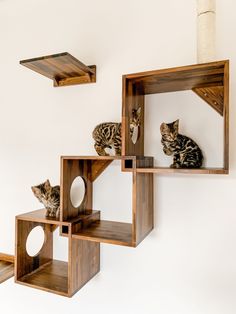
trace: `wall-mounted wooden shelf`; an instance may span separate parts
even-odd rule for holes
[[[224,164],[222,168],[181,169],[173,169],[162,167],[156,167],[152,168],[148,166],[140,166],[137,170],[138,173],[174,173],[197,174],[228,174],[229,168],[229,61],[224,61],[214,62],[159,70],[123,75],[123,95],[122,118],[122,155],[129,156],[144,156],[144,135],[145,127],[144,123],[145,105],[145,95],[151,94],[180,91],[187,90],[191,90],[199,96],[219,114],[223,117],[224,139],[224,150],[223,154],[224,160]],[[139,138],[135,145],[130,138],[129,122],[132,115],[132,110],[141,107],[142,112]],[[123,163],[123,169],[127,168]]]
[[[75,293],[88,281],[100,271],[100,243],[79,240],[71,238],[72,223],[68,222],[62,222],[58,219],[49,219],[45,218],[45,209],[24,214],[16,217],[16,253],[15,282],[39,289],[65,296],[70,297]],[[67,228],[68,236],[68,262],[60,261],[53,259],[53,233],[58,226]],[[38,254],[34,256],[29,256],[26,249],[26,241],[31,230],[38,226],[42,226],[45,234],[45,240],[42,248]]]
[[[130,157],[92,156],[87,157],[69,156],[61,158],[61,209],[59,218],[49,218],[45,217],[46,210],[42,209],[20,215],[16,217],[16,250],[15,281],[18,283],[64,296],[70,297],[77,291],[99,271],[100,267],[100,242],[135,247],[142,241],[153,228],[153,173],[136,173],[137,166],[143,163],[143,158]],[[92,210],[93,187],[93,183],[99,176],[115,159],[125,163],[133,178],[132,202],[133,200],[132,213],[132,223],[100,220],[100,211]],[[60,229],[60,235],[67,237],[68,241],[68,262],[60,261],[53,259],[53,233],[58,226]],[[42,249],[34,256],[29,256],[26,249],[26,242],[29,234],[36,226],[41,226],[45,234],[45,239]],[[85,183],[86,190],[84,198],[81,204],[78,208],[73,207],[70,197],[70,189],[74,179],[80,175]],[[151,167],[153,163],[153,158],[146,157],[144,161]]]
[[[20,61],[20,64],[24,65],[30,69],[39,73],[53,80],[55,88],[56,87],[72,85],[90,83],[96,82],[96,65],[87,66],[65,51],[64,53],[62,53],[46,56],[30,59]]]
[[[86,228],[82,229],[76,233],[72,233],[72,238],[78,239],[82,239],[92,241],[105,243],[114,244],[125,246],[131,246],[129,247],[135,246],[132,237],[132,223],[125,223],[113,221],[97,220],[90,225]]]
[[[158,167],[154,168],[137,168],[136,172],[137,171],[139,173],[147,173],[166,174],[228,174],[228,170],[227,170],[220,168],[206,168],[192,169],[178,168],[178,169],[167,167]]]
[[[39,289],[70,297],[100,271],[100,243],[106,243],[132,247],[136,247],[153,229],[153,173],[166,174],[228,174],[229,143],[228,134],[229,68],[228,60],[211,63],[132,74],[123,76],[122,139],[122,156],[61,156],[61,183],[60,217],[51,219],[45,217],[46,210],[39,210],[27,213],[16,217],[16,239],[15,282]],[[219,114],[223,117],[224,125],[224,168],[176,169],[161,167],[154,167],[153,157],[144,156],[144,129],[145,95],[150,94],[186,90],[190,89],[203,99]],[[132,176],[132,223],[117,221],[109,221],[101,219],[101,211],[93,210],[93,185],[97,178],[111,165],[114,160],[120,160],[122,171],[130,172]],[[54,86],[62,86],[74,84],[94,82],[96,73],[94,66],[87,67],[67,53],[21,61],[22,64],[54,80]],[[45,234],[45,240],[42,248],[36,256],[29,256],[26,250],[26,241],[31,229],[41,225]],[[53,259],[53,233],[58,226],[60,230],[60,235],[68,238],[68,262],[60,261]],[[85,184],[85,195],[80,205],[74,208],[70,196],[71,186],[78,175],[82,178]],[[136,145],[131,141],[129,124],[133,109],[142,108],[140,135]],[[0,282],[1,280],[1,257],[0,253]]]
[[[14,276],[14,256],[2,253],[0,253],[0,283],[1,283]]]
[[[74,221],[74,227],[72,233],[72,239],[83,239],[98,242],[115,244],[134,247],[138,245],[147,235],[153,228],[153,173],[139,173],[135,170],[140,163],[140,159],[135,157],[116,156],[86,156],[82,157],[76,156],[63,156],[61,159],[61,188],[62,192],[61,199],[61,221]],[[131,172],[133,177],[132,198],[132,223],[126,223],[118,221],[108,221],[100,219],[100,214],[92,213],[93,183],[97,178],[114,160],[119,160],[127,166],[126,170]],[[70,190],[72,182],[77,176],[81,176],[85,180],[86,190],[85,196],[81,204],[78,208],[74,208],[70,200]],[[88,223],[84,226],[80,224],[79,220],[80,216],[85,213],[93,219],[88,218]],[[148,166],[153,166],[153,158],[146,157],[145,161]],[[76,229],[76,218],[78,222]],[[65,234],[62,229],[62,234]]]

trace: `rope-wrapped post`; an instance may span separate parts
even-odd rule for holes
[[[203,63],[213,61],[215,61],[216,55],[216,49],[215,45],[216,37],[216,30],[215,21],[216,7],[215,0],[197,0],[197,59],[198,63]]]

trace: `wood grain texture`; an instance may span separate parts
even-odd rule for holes
[[[48,263],[52,261],[53,257],[53,234],[50,228],[50,224],[46,224],[39,222],[24,220],[16,218],[16,251],[15,255],[16,259],[15,264],[15,279],[19,280],[23,277],[35,271],[39,268]],[[43,246],[39,253],[35,256],[29,256],[26,249],[26,244],[29,233],[37,226],[41,226],[43,228],[45,235],[45,241]]]
[[[2,261],[11,262],[9,263],[14,263],[15,259],[16,258],[12,255],[0,252],[0,260]]]
[[[92,163],[91,170],[91,181],[94,182],[99,176],[110,164],[113,160],[92,160],[91,163]]]
[[[145,99],[143,94],[139,90],[135,84],[131,81],[127,80],[125,76],[123,76],[122,100],[122,139],[126,139],[122,141],[122,155],[137,156],[144,156],[144,117],[145,111],[144,113],[145,108],[144,103]],[[130,120],[132,116],[132,110],[141,108],[140,124],[139,133],[140,135],[136,143],[137,144],[133,144],[130,134]],[[129,154],[123,153],[125,152],[129,152]]]
[[[224,82],[224,71],[225,61],[221,61],[217,62],[214,62],[202,64],[198,64],[180,67],[171,68],[137,73],[133,74],[129,74],[124,76],[128,84],[130,80],[134,86],[135,85],[140,86],[140,90],[144,95],[149,94],[167,92],[171,92],[185,90],[190,90],[196,87],[219,86],[223,86]]]
[[[70,220],[72,231],[72,233],[75,233],[81,230],[82,229],[89,227],[89,225],[98,220],[100,220],[100,211],[93,210],[88,213],[89,214],[83,213],[85,214],[79,214],[78,217],[74,218]],[[61,230],[61,235],[64,236],[68,236],[68,234],[69,230],[67,226],[64,229],[64,225]]]
[[[36,72],[41,74],[53,80],[55,87],[79,84],[89,83],[96,82],[96,66],[87,66],[77,59],[65,51],[64,53],[62,53],[30,59],[20,61],[20,65],[21,64]]]
[[[132,207],[133,215],[133,219],[132,224],[118,221],[110,221],[100,220],[100,212],[93,216],[90,212],[86,213],[88,220],[83,214],[83,212],[78,213],[74,212],[75,216],[72,217],[68,210],[69,206],[68,203],[64,203],[63,211],[67,212],[61,217],[72,223],[72,239],[81,239],[99,242],[122,245],[129,246],[135,246],[144,239],[144,237],[153,229],[153,177],[151,173],[143,174],[136,174],[136,170],[140,167],[153,167],[153,157],[146,157],[140,156],[136,157],[130,156],[121,156],[117,157],[106,156],[98,157],[62,156],[62,178],[61,185],[63,195],[68,196],[70,185],[76,175],[82,174],[84,179],[93,181],[110,165],[113,160],[120,160],[122,163],[122,168],[132,173],[132,180],[133,184],[132,197],[133,203]],[[78,171],[78,169],[84,169],[86,164],[89,171]],[[91,200],[93,190],[91,187]],[[66,231],[61,234],[67,235]],[[87,211],[88,207],[82,209]],[[75,166],[67,166],[71,164]],[[83,217],[83,219],[78,218]]]
[[[229,171],[229,61],[227,61],[225,62],[224,71],[224,116],[224,169],[227,171]]]
[[[61,192],[60,209],[61,207],[60,216],[60,221],[67,221],[74,218],[78,217],[78,215],[92,210],[92,165],[91,161],[87,159],[85,160],[80,159],[78,160],[73,159],[69,159],[62,157],[61,160]],[[85,190],[86,188],[84,199],[77,209],[72,204],[70,198],[70,191],[73,180],[78,176],[82,177],[85,183]]]
[[[81,239],[93,241],[97,242],[114,244],[128,246],[135,246],[132,242],[132,224],[113,221],[100,220],[93,223],[87,228],[83,229],[76,233],[71,235],[73,239]]]
[[[30,286],[30,287],[61,295],[68,296],[68,263],[66,262],[56,260],[52,260],[51,262],[45,264],[41,267],[36,269],[36,271],[32,272],[21,278],[16,282],[18,283]]]
[[[0,283],[2,283],[8,279],[14,276],[14,264],[11,262],[3,260],[0,259]]]
[[[79,215],[84,213],[88,214],[92,212],[93,187],[93,183],[99,176],[114,160],[127,161],[131,163],[132,167],[131,172],[135,164],[136,157],[130,156],[128,157],[124,156],[61,156],[61,204],[60,221],[69,221],[74,218],[78,217]],[[70,198],[70,189],[73,181],[77,176],[81,176],[85,180],[86,191],[85,196],[80,206],[76,209],[72,204]]]
[[[153,168],[139,168],[137,169],[137,173],[147,173],[166,174],[228,174],[228,170],[224,168],[206,168],[192,169],[188,169],[180,168],[176,169],[167,167],[155,167]]]
[[[70,297],[76,293],[80,289],[92,278],[100,271],[100,243],[97,243],[71,238],[69,240],[69,249],[70,253],[69,258],[69,291],[68,293]]]
[[[153,228],[154,224],[154,220],[153,187],[153,173],[142,173],[134,172],[133,196],[133,220],[132,229],[133,241],[136,247],[150,232]],[[137,167],[142,166],[153,167],[153,159],[147,159],[145,160],[141,160],[137,161]]]
[[[229,80],[229,61],[222,61],[165,69],[129,74],[123,76],[123,92],[122,115],[122,155],[129,156],[140,156],[144,155],[144,133],[145,129],[143,117],[142,118],[143,127],[140,132],[139,141],[135,144],[132,143],[130,136],[129,124],[130,114],[133,108],[137,108],[140,102],[143,107],[143,113],[145,113],[145,108],[144,95],[167,92],[172,92],[186,90],[192,90],[196,93],[218,112],[223,116],[224,122],[224,166],[220,168],[180,169],[173,169],[162,167],[151,167],[146,168],[141,166],[136,169],[138,173],[163,173],[208,174],[228,174],[229,170]],[[123,170],[127,170],[123,163]]]
[[[214,86],[210,87],[206,87],[196,88],[191,89],[201,98],[206,102],[217,112],[222,116],[223,116],[224,108],[224,87],[222,86]]]
[[[33,222],[48,223],[46,224],[59,225],[57,226],[64,225],[68,225],[71,223],[67,223],[66,221],[61,222],[58,216],[58,218],[52,217],[54,218],[46,217],[45,218],[46,210],[47,209],[40,209],[38,210],[37,210],[29,212],[16,216],[16,219]]]

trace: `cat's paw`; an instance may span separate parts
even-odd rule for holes
[[[170,168],[176,168],[174,169],[181,168],[181,167],[178,163],[174,163],[170,165]]]
[[[172,151],[171,151],[168,149],[164,147],[163,150],[163,151],[166,155],[171,156],[172,155]]]

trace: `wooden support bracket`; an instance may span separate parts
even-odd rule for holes
[[[197,87],[192,89],[197,95],[205,101],[215,110],[222,116],[223,116],[224,108],[224,87],[222,86],[213,86],[211,87]]]
[[[72,85],[90,83],[96,82],[96,65],[87,66],[77,59],[66,52],[62,53],[31,59],[23,60],[19,63],[36,72],[41,74],[53,80],[54,84],[54,87],[58,87]]]

